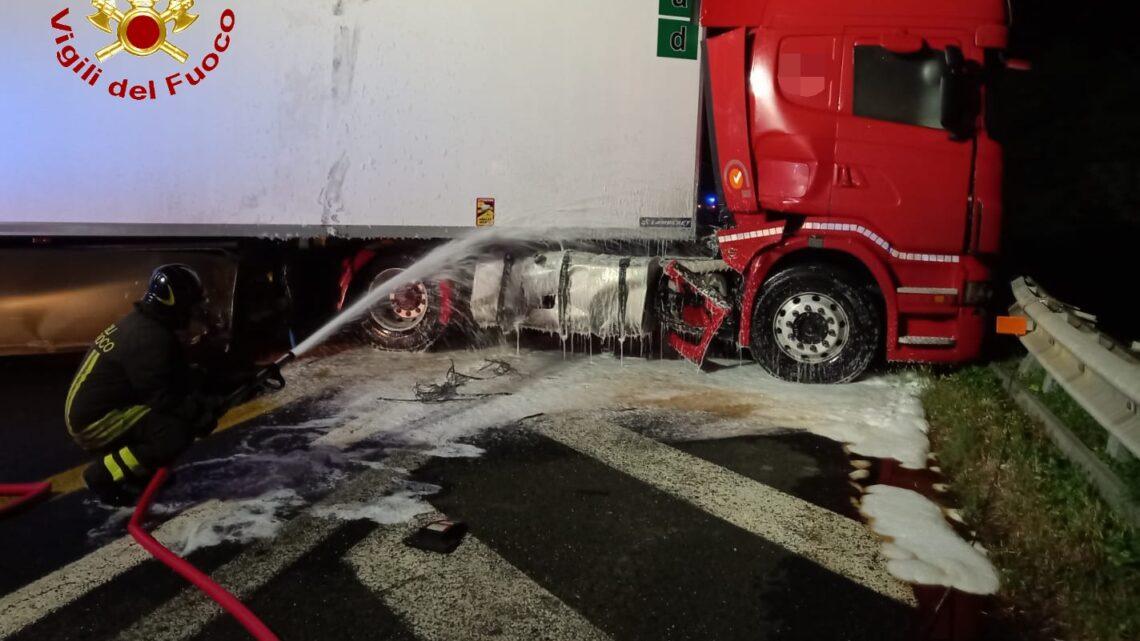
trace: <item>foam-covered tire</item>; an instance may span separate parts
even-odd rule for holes
[[[766,371],[783,380],[802,383],[835,384],[851,382],[864,373],[880,352],[883,332],[882,314],[877,292],[847,271],[832,265],[808,264],[790,267],[774,275],[765,283],[752,311],[751,328],[751,351],[755,359]]]
[[[412,287],[415,291],[404,297],[404,305],[387,298],[381,300],[366,313],[360,322],[360,332],[369,343],[378,349],[389,351],[417,352],[426,350],[444,335],[447,327],[442,318],[442,306],[444,302],[440,283],[434,280],[415,283]],[[362,295],[365,295],[400,273],[402,268],[381,267],[369,271],[363,280]],[[415,314],[415,318],[402,318],[410,311]]]

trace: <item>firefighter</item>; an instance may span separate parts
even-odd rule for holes
[[[131,313],[98,335],[75,376],[66,399],[65,418],[70,435],[78,445],[96,457],[84,474],[86,484],[105,504],[130,505],[157,469],[169,465],[197,439],[215,430],[222,405],[221,397],[202,392],[205,380],[187,361],[182,348],[194,319],[204,318],[207,302],[199,275],[185,264],[159,266],[151,276],[148,290]]]

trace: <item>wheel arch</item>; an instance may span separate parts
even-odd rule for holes
[[[892,353],[897,342],[897,301],[895,295],[895,283],[887,264],[871,249],[854,240],[841,238],[829,238],[826,247],[811,247],[806,237],[795,237],[760,254],[753,259],[745,274],[740,317],[738,341],[742,346],[751,347],[752,310],[762,287],[772,276],[789,267],[805,264],[827,264],[848,269],[861,276],[878,290],[883,309],[885,328],[884,337],[888,358]]]

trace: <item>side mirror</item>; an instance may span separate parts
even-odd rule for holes
[[[951,140],[964,141],[973,137],[976,129],[976,121],[980,111],[980,88],[978,67],[966,59],[960,47],[950,44],[945,51],[945,67],[942,82],[942,126],[949,132]]]

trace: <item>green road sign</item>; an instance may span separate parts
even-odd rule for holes
[[[695,7],[698,0],[659,0],[660,4],[659,15],[673,17],[689,19],[691,20],[695,18]]]
[[[696,60],[697,56],[699,36],[699,30],[695,22],[688,20],[680,20],[661,18],[659,22],[657,55],[660,57]],[[684,0],[662,0],[663,6],[665,2],[680,2]]]

